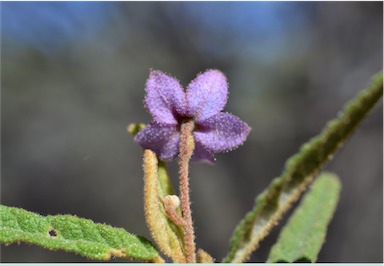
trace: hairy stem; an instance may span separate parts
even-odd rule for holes
[[[194,147],[194,142],[192,132],[194,125],[193,121],[187,121],[181,125],[180,156],[179,160],[180,182],[180,196],[181,206],[184,222],[184,227],[185,231],[184,240],[185,250],[188,263],[196,263],[195,246],[194,237],[195,239],[194,232],[193,223],[191,213],[189,193],[189,162],[193,153]]]

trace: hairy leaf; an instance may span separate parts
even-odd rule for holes
[[[338,203],[341,186],[339,179],[336,175],[329,173],[322,173],[314,182],[310,191],[306,194],[304,198],[281,232],[277,243],[273,246],[268,259],[267,263],[286,262],[316,262],[318,254],[324,242],[328,225],[332,217]]]
[[[182,229],[171,221],[167,215],[165,209],[165,197],[169,192],[173,192],[164,163],[160,163],[158,169],[158,162],[156,154],[150,150],[145,150],[143,167],[144,171],[144,204],[146,223],[156,243],[163,253],[172,258],[173,262],[182,263],[186,263],[184,252],[184,248],[182,239],[183,235]]]
[[[209,264],[214,263],[214,258],[208,253],[204,250],[202,249],[198,249],[196,256],[197,263],[202,263]]]
[[[259,243],[277,223],[289,208],[299,197],[301,193],[322,168],[333,156],[353,131],[359,124],[382,96],[383,92],[383,78],[381,72],[374,77],[369,85],[353,99],[347,103],[343,109],[342,114],[328,123],[320,134],[312,139],[301,147],[299,152],[290,158],[285,165],[285,169],[280,177],[273,180],[269,187],[257,198],[254,207],[237,226],[231,240],[229,253],[222,261],[227,262],[238,263],[247,260],[250,255],[257,247]]]
[[[120,228],[114,228],[108,225],[95,223],[93,221],[69,215],[44,216],[18,208],[4,206],[0,204],[0,243],[7,244],[18,243],[23,242],[38,245],[45,248],[53,250],[63,250],[69,252],[73,252],[88,258],[98,260],[108,260],[113,256],[142,261],[161,262],[162,260],[154,246],[147,240],[142,237],[133,235]]]
[[[175,193],[167,171],[166,163],[158,159],[155,153],[149,150],[144,150],[144,161],[143,165],[144,171],[144,205],[146,222],[153,238],[158,246],[164,254],[172,258],[173,262],[185,263],[185,259],[183,241],[182,242],[184,231],[168,217],[165,211],[164,204],[164,200],[167,195],[174,195]],[[127,126],[127,131],[135,137],[146,125],[142,123],[132,123]],[[179,209],[175,211],[181,215]]]

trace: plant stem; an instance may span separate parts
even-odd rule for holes
[[[189,193],[189,162],[193,153],[194,147],[194,140],[192,135],[192,131],[194,126],[193,120],[185,122],[181,126],[181,133],[179,162],[180,180],[180,195],[181,207],[184,221],[184,225],[185,232],[184,239],[185,251],[188,264],[189,263],[196,263],[195,246],[194,237],[195,239],[194,232],[193,223],[191,213]]]

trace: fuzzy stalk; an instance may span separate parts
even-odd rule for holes
[[[185,251],[188,264],[189,263],[196,263],[195,246],[195,238],[192,218],[190,205],[189,188],[189,163],[192,156],[195,145],[194,144],[194,140],[192,135],[192,131],[194,127],[193,120],[183,123],[181,126],[180,152],[179,157],[179,168],[180,194],[181,208],[184,221],[184,227],[185,231],[184,240]]]

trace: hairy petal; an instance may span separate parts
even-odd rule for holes
[[[143,147],[151,150],[156,153],[158,157],[162,160],[170,160],[176,158],[178,154],[180,135],[177,131],[176,126],[170,125],[164,125],[152,122],[139,132],[135,138],[135,141],[139,143]]]
[[[147,81],[146,86],[145,106],[148,109],[152,116],[154,121],[158,123],[171,124],[176,125],[177,121],[174,115],[175,113],[177,114],[184,115],[186,112],[186,95],[178,81],[174,78],[160,71],[151,70],[150,75]]]
[[[215,158],[213,152],[210,151],[205,147],[198,141],[197,141],[195,137],[195,147],[191,160],[197,162],[207,163],[212,164],[214,163],[216,159]]]
[[[223,73],[217,70],[207,70],[207,71],[197,76],[188,86],[187,91],[188,113],[189,116],[193,116],[197,122],[202,121],[222,111],[227,101],[228,90],[228,86],[226,78]]]
[[[219,113],[199,123],[197,129],[194,133],[195,139],[203,145],[214,153],[227,151],[232,150],[236,148],[243,143],[248,135],[250,128],[246,123],[242,121],[237,117],[231,114],[227,113]]]

